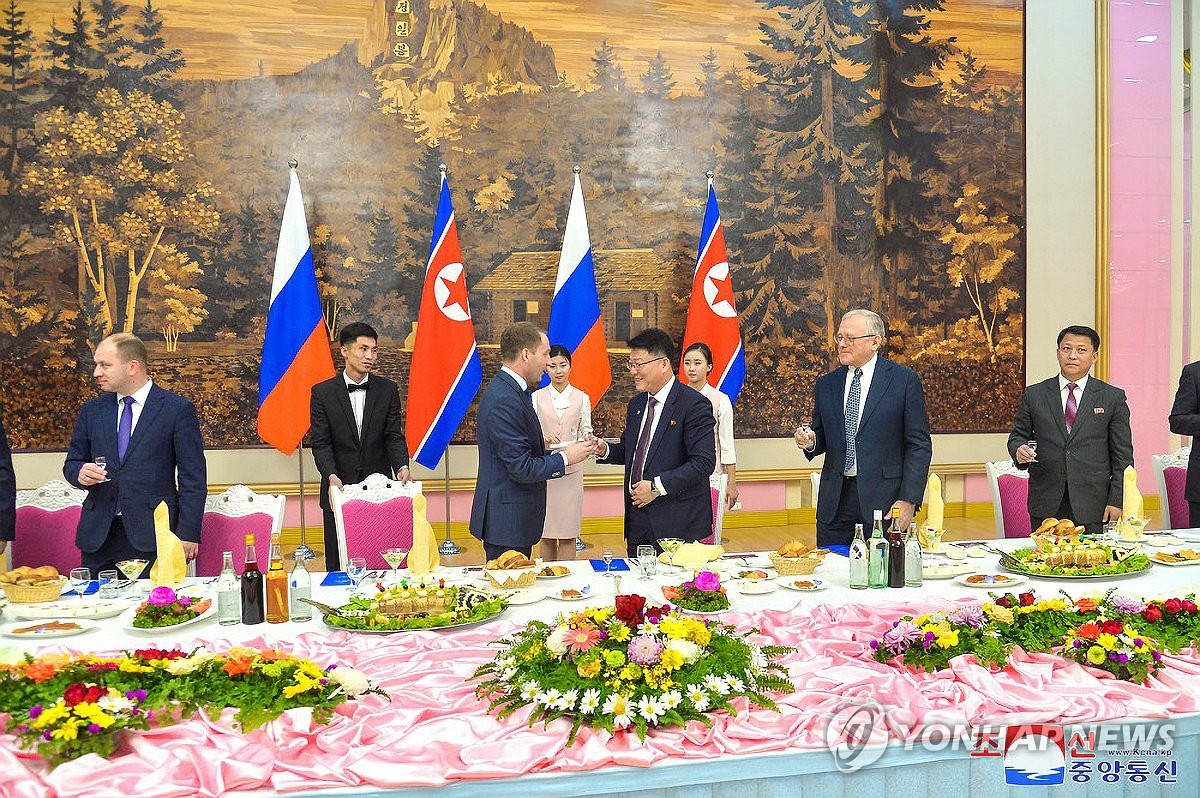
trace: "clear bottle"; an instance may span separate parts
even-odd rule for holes
[[[888,534],[888,587],[895,588],[902,588],[905,584],[905,554],[902,530],[899,525],[899,508],[892,508]]]
[[[238,577],[233,564],[233,555],[231,551],[224,551],[223,556],[223,565],[217,584],[218,621],[220,625],[235,625],[241,622],[240,589]]]
[[[923,583],[923,557],[915,522],[910,524],[905,546],[905,585],[909,587],[921,587]]]
[[[268,623],[286,623],[289,619],[288,575],[283,565],[279,535],[274,533],[271,538],[269,561],[269,567],[265,580],[266,604],[266,619]]]
[[[258,565],[254,534],[246,534],[245,539],[246,544],[245,567],[240,578],[241,594],[241,618],[243,624],[251,625],[263,623],[265,619],[263,575]]]
[[[855,532],[853,540],[849,548],[849,586],[854,589],[864,589],[868,587],[868,550],[865,538],[863,525],[859,522],[855,527]]]
[[[311,595],[311,579],[303,558],[297,553],[294,557],[294,563],[289,582],[289,596],[291,620],[295,622],[302,622],[311,620],[313,616],[313,607],[300,599],[309,599]]]
[[[882,510],[875,510],[871,536],[868,546],[868,587],[873,588],[883,588],[887,586],[888,564],[888,553],[887,542],[883,533]]]

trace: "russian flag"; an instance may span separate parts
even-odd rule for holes
[[[572,354],[571,383],[589,395],[593,409],[611,385],[612,377],[605,336],[603,331],[592,255],[578,168],[576,166],[573,191],[567,218],[547,332],[550,343],[564,345]],[[544,375],[542,385],[549,384],[548,376]]]
[[[713,368],[709,375],[709,382],[736,402],[745,378],[746,366],[724,236],[715,192],[710,172],[707,203],[698,248],[698,254],[685,329],[683,352],[693,343],[700,342],[707,344],[713,352]],[[686,382],[681,365],[679,379]]]
[[[283,454],[291,455],[300,444],[310,425],[310,398],[312,386],[333,376],[335,372],[321,308],[301,190],[296,169],[291,167],[289,190],[282,219],[260,368],[258,430],[260,437]]]
[[[482,370],[469,307],[465,268],[463,264],[449,188],[443,171],[416,331],[408,384],[406,436],[411,445],[415,444],[413,459],[430,470],[436,468],[482,382]]]

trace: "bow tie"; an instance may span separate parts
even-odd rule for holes
[[[359,390],[367,391],[368,384],[365,382],[358,384],[353,384],[347,383],[347,389],[349,393],[352,393]]]

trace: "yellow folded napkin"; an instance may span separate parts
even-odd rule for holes
[[[1127,466],[1124,471],[1123,502],[1122,517],[1128,519],[1143,519],[1143,499],[1137,487],[1137,475],[1133,466]]]
[[[924,501],[927,509],[926,526],[938,530],[944,529],[944,500],[942,496],[941,482],[939,477],[935,474],[931,473],[928,478]]]
[[[674,564],[685,568],[694,569],[701,568],[708,563],[717,559],[725,552],[721,545],[713,545],[698,543],[685,543],[679,547],[674,556]],[[671,562],[671,556],[665,552],[661,555],[660,560],[665,563]]]
[[[187,570],[186,558],[181,540],[170,530],[168,509],[164,501],[159,503],[154,512],[157,558],[151,569],[150,576],[152,585],[172,587],[178,586],[186,576]]]
[[[430,574],[440,563],[438,544],[426,515],[427,499],[419,492],[413,499],[413,543],[408,557],[407,566],[411,575],[421,576]]]

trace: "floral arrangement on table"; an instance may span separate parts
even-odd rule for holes
[[[168,724],[202,710],[215,717],[227,708],[236,708],[234,720],[244,732],[278,718],[287,708],[312,707],[314,721],[327,723],[340,703],[366,693],[383,694],[358,671],[344,667],[321,668],[312,661],[275,650],[234,647],[221,654],[199,649],[189,652],[154,648],[138,649],[119,656],[84,654],[48,654],[0,664],[0,711],[11,716],[7,731],[16,735],[25,747],[37,750],[52,766],[88,753],[110,756],[118,744],[120,732]]]
[[[677,586],[664,586],[662,590],[664,597],[674,605],[684,609],[699,612],[717,612],[729,609],[730,603],[718,574],[707,570],[703,570],[696,573],[693,578]]]
[[[644,596],[617,595],[613,605],[560,615],[554,624],[536,621],[499,642],[505,647],[494,660],[478,668],[472,678],[482,681],[475,694],[491,701],[489,709],[503,719],[523,706],[531,706],[530,724],[565,717],[573,721],[567,743],[572,745],[582,725],[614,732],[631,727],[642,740],[652,726],[683,725],[692,719],[711,725],[708,713],[718,710],[737,712],[732,700],[742,696],[759,707],[777,708],[768,693],[792,692],[784,667],[773,660],[791,650],[785,646],[756,646],[734,627],[683,615],[665,606],[648,606]]]
[[[1162,652],[1176,652],[1200,643],[1200,610],[1193,596],[1146,600],[1117,593],[1114,588],[1102,596],[1074,599],[1066,593],[1050,598],[1039,598],[1033,593],[993,595],[990,602],[963,605],[951,611],[901,617],[870,643],[872,657],[879,662],[901,664],[926,671],[944,670],[956,656],[971,655],[982,665],[993,668],[1003,667],[1012,649],[1018,646],[1028,652],[1054,652],[1085,665],[1100,668],[1122,679],[1143,683],[1162,666]]]
[[[152,589],[145,600],[137,609],[132,623],[135,628],[159,628],[177,625],[198,617],[208,610],[212,604],[211,598],[196,599],[175,591],[171,587],[161,586]]]

